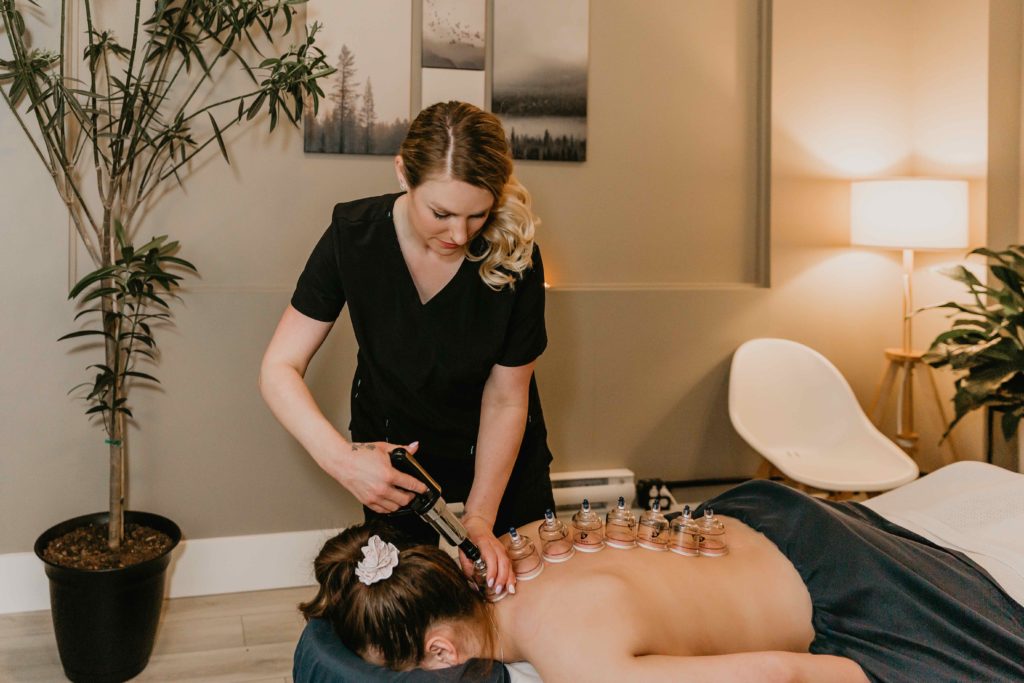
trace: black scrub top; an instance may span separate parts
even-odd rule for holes
[[[353,441],[421,442],[416,457],[440,485],[447,501],[465,501],[472,483],[483,388],[493,365],[522,366],[536,359],[546,347],[543,267],[538,246],[534,246],[532,265],[515,284],[495,292],[479,277],[479,264],[466,259],[448,284],[424,305],[421,301],[400,249],[391,212],[399,193],[338,204],[334,209],[332,223],[316,245],[298,281],[290,304],[303,315],[325,322],[334,322],[347,302],[358,347],[357,367],[352,387],[351,432]],[[535,380],[531,377],[526,430],[505,498],[544,484],[550,498],[548,467],[551,457],[546,445],[546,430]],[[543,509],[523,511],[529,521],[543,515]],[[479,236],[469,247],[480,248]]]

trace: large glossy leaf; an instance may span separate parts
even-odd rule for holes
[[[1012,244],[1011,247],[1004,251],[996,251],[986,248],[977,248],[970,253],[984,256],[1008,267],[1020,267],[1024,266],[1024,257]]]
[[[1001,427],[1004,438],[1007,440],[1011,439],[1014,434],[1017,433],[1022,416],[1024,416],[1024,410],[1020,409],[1004,411],[1001,418]]]
[[[978,367],[970,371],[961,386],[962,390],[982,399],[995,394],[1021,370],[1010,363],[1005,363]]]
[[[992,310],[988,307],[970,304],[954,301],[950,301],[945,303],[921,308],[920,311],[946,308],[956,311],[985,318],[994,321],[999,321],[998,310]]]
[[[985,285],[967,268],[960,266],[944,271],[947,275],[964,284],[974,304],[951,301],[931,308],[944,308],[967,315],[955,319],[950,329],[937,335],[925,356],[925,361],[936,367],[949,366],[956,372],[954,401],[955,417],[947,430],[947,434],[966,414],[983,407],[993,408],[1003,413],[1002,428],[1007,434],[1017,429],[1024,410],[1024,277],[1024,246],[1012,245],[1005,250],[977,249],[971,253],[988,258],[992,284]]]

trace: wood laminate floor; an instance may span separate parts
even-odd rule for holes
[[[145,671],[132,681],[198,681],[264,683],[291,683],[292,653],[304,624],[296,604],[313,596],[313,586],[277,590],[172,599],[166,602],[153,654]],[[0,615],[0,681],[11,683],[65,680],[59,660],[49,611]]]

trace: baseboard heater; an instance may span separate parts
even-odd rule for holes
[[[636,496],[635,476],[633,471],[623,468],[611,469],[588,470],[552,473],[551,478],[556,507],[558,513],[578,510],[583,499],[589,499],[591,508],[597,511],[605,511],[616,506],[619,497],[623,497],[627,505],[631,507]]]

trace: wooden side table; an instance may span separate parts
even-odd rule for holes
[[[933,368],[923,361],[924,351],[887,348],[885,354],[888,364],[874,396],[869,413],[870,420],[878,427],[893,392],[899,380],[899,387],[897,395],[897,431],[894,441],[916,461],[919,434],[915,431],[914,420],[914,380],[915,370],[920,364],[924,369],[923,374],[927,376],[929,389],[943,425],[949,425],[949,420],[937,387]],[[959,460],[959,455],[950,433],[944,441],[951,456],[950,462]]]

